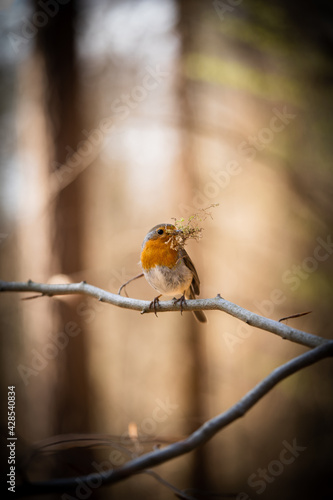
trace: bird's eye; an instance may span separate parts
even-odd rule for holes
[[[164,230],[162,229],[158,229],[157,232],[160,236],[161,235],[164,233]]]

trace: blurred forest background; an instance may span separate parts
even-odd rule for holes
[[[137,274],[141,243],[147,231],[155,224],[190,215],[213,203],[219,204],[205,222],[203,240],[187,245],[202,282],[201,298],[217,295],[273,319],[309,310],[313,313],[288,323],[294,327],[331,338],[333,258],[332,239],[333,59],[333,5],[329,0],[288,2],[284,0],[165,1],[1,1],[0,86],[1,153],[0,188],[0,237],[1,279],[9,281],[87,282],[115,293],[125,280]],[[143,315],[78,296],[22,301],[23,294],[1,294],[1,386],[2,424],[6,426],[7,385],[16,385],[18,447],[24,452],[32,443],[65,433],[91,433],[125,436],[136,426],[141,438],[180,438],[232,405],[273,369],[306,349],[216,312],[208,312],[209,324],[199,326],[189,314]],[[247,415],[197,451],[159,467],[155,471],[177,487],[218,494],[245,492],[251,499],[329,498],[332,493],[332,363],[327,360],[296,374],[278,386]],[[150,477],[142,474],[117,485],[92,492],[92,498],[173,498],[173,493]],[[305,451],[268,481],[262,494],[249,478],[279,458],[285,442],[305,447]],[[46,471],[36,466],[31,477],[38,478],[64,474],[68,461],[73,465],[70,475],[85,473],[95,454],[78,454],[57,456]],[[151,300],[155,292],[141,279],[128,286],[129,296]]]

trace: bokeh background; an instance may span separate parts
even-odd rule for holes
[[[1,279],[10,281],[75,282],[83,280],[115,293],[122,283],[139,272],[140,245],[146,232],[155,224],[189,216],[212,204],[219,204],[204,223],[203,240],[187,245],[202,282],[201,298],[217,295],[273,319],[310,310],[311,314],[288,322],[291,326],[331,338],[333,255],[332,244],[333,6],[328,0],[301,2],[251,0],[199,1],[95,1],[89,0],[36,2],[1,1],[0,85],[1,154],[0,187],[0,235]],[[176,439],[189,434],[209,418],[225,411],[276,367],[306,350],[217,312],[208,312],[209,324],[197,325],[190,314],[145,315],[99,303],[82,296],[21,301],[25,294],[1,294],[1,386],[2,423],[6,425],[7,385],[16,385],[18,450],[23,454],[36,442],[68,433],[122,436],[137,432],[141,440]],[[326,359],[283,382],[246,415],[195,452],[155,469],[165,480],[202,498],[212,498],[214,494],[245,494],[252,499],[328,498],[332,493],[332,363]],[[149,476],[140,475],[116,486],[91,491],[91,498],[173,498],[173,492]],[[66,453],[56,454],[47,469],[44,458],[30,475],[37,478],[68,474],[66,467],[71,463],[71,476],[85,472],[95,456],[93,451]],[[141,279],[128,286],[129,296],[151,300],[155,292]],[[304,448],[290,465],[276,465],[282,451],[295,442]],[[260,468],[270,471],[262,493],[257,483]],[[106,447],[104,459],[115,466],[122,461]]]

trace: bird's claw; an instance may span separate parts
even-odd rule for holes
[[[174,303],[175,304],[179,302],[180,304],[180,311],[182,316],[183,310],[183,306],[186,305],[186,301],[185,294],[183,294],[180,298],[176,299],[176,298],[173,299]]]
[[[155,316],[158,317],[157,314],[156,306],[159,304],[159,297],[161,296],[158,296],[154,298],[153,301],[152,300],[149,306],[149,309],[153,309],[154,311]]]

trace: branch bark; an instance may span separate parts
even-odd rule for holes
[[[327,339],[296,329],[274,320],[261,316],[243,308],[224,299],[218,294],[215,298],[187,300],[183,307],[183,311],[206,310],[215,310],[224,312],[242,321],[251,326],[270,332],[283,338],[310,348],[313,348],[329,342]],[[121,296],[90,285],[85,282],[69,284],[46,284],[36,283],[29,280],[26,282],[10,282],[0,281],[0,292],[29,292],[40,293],[40,296],[46,296],[50,297],[54,296],[78,294],[89,296],[97,299],[102,302],[108,303],[118,307],[140,311],[142,314],[155,312],[150,306],[150,302]],[[180,304],[171,300],[160,302],[156,308],[157,312],[177,311],[180,312]]]
[[[110,485],[121,481],[148,468],[154,467],[177,457],[188,453],[207,442],[218,432],[246,414],[255,404],[280,382],[292,374],[325,358],[333,355],[333,341],[328,341],[323,345],[319,346],[299,356],[277,368],[258,384],[233,406],[223,413],[207,421],[187,438],[164,448],[156,450],[131,460],[118,469],[107,471],[103,473],[93,473],[85,476],[57,479],[32,483],[24,483],[17,488],[17,496],[28,496],[59,492],[72,492],[82,484],[86,484],[88,488],[99,487],[103,485]]]

